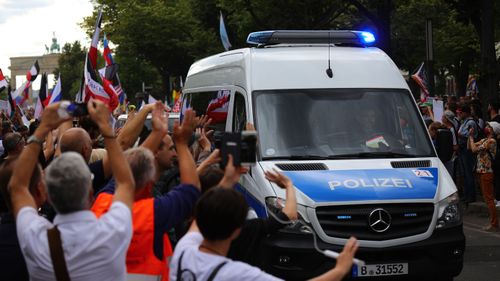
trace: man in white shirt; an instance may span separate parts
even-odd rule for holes
[[[226,257],[232,241],[238,237],[246,217],[248,208],[243,196],[233,189],[219,188],[212,188],[201,197],[195,209],[195,221],[192,225],[190,230],[177,244],[170,266],[170,280],[204,280],[208,281],[217,280],[237,280],[241,281],[250,280],[281,280],[245,263],[234,261]],[[358,247],[356,239],[351,238],[338,258],[336,267],[325,273],[310,280],[341,280],[351,267],[354,255]]]
[[[45,108],[40,125],[28,142],[17,162],[9,186],[13,210],[16,221],[19,243],[26,261],[31,280],[56,280],[54,267],[48,240],[48,230],[56,227],[60,234],[63,256],[69,277],[72,281],[81,280],[125,280],[126,273],[125,264],[125,256],[132,235],[131,208],[134,196],[134,182],[129,165],[127,165],[121,149],[115,138],[113,130],[109,124],[109,111],[104,103],[93,101],[88,103],[88,110],[92,119],[99,127],[104,138],[116,183],[116,192],[109,212],[98,219],[89,211],[92,197],[92,176],[83,158],[78,153],[68,152],[55,159],[45,170],[45,179],[50,201],[57,213],[53,224],[38,215],[33,198],[28,191],[28,185],[45,138],[48,133],[66,120],[61,118],[58,113],[60,102]]]

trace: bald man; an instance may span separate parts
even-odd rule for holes
[[[60,140],[60,148],[62,153],[72,151],[80,154],[88,164],[89,163],[92,151],[92,141],[87,131],[81,128],[70,128],[63,133]],[[89,168],[93,176],[93,183],[94,195],[105,186],[111,175],[111,169],[107,155],[104,155],[103,159],[89,164]]]

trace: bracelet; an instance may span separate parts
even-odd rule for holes
[[[116,135],[107,135],[101,134],[101,135],[103,138],[114,139],[116,138]]]

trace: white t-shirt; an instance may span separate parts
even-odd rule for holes
[[[177,280],[179,259],[183,254],[181,268],[184,272],[183,276],[185,280],[202,281],[206,281],[216,267],[225,261],[227,263],[220,268],[214,280],[222,281],[227,280],[236,280],[240,281],[251,280],[282,280],[266,273],[259,269],[242,262],[234,261],[228,258],[199,251],[199,247],[204,237],[198,232],[188,232],[179,242],[176,247],[170,263],[170,280],[173,281]]]
[[[80,211],[63,215],[59,214],[53,219],[61,234],[62,245],[65,259],[71,281],[107,280],[111,281],[126,280],[125,256],[132,236],[132,221],[130,209],[124,204],[120,202],[114,202],[107,213],[99,219],[90,211]],[[53,228],[53,224],[40,216],[33,207],[23,207],[17,215],[16,224],[19,243],[26,261],[27,267],[32,281],[55,280],[54,272],[48,244],[47,230]]]

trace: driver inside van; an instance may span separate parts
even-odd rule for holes
[[[376,149],[384,147],[388,147],[389,145],[385,139],[380,128],[380,113],[377,113],[375,109],[366,107],[360,110],[359,110],[355,117],[356,122],[359,124],[359,136],[362,138],[357,140],[363,142],[361,143],[367,146],[365,147]]]

